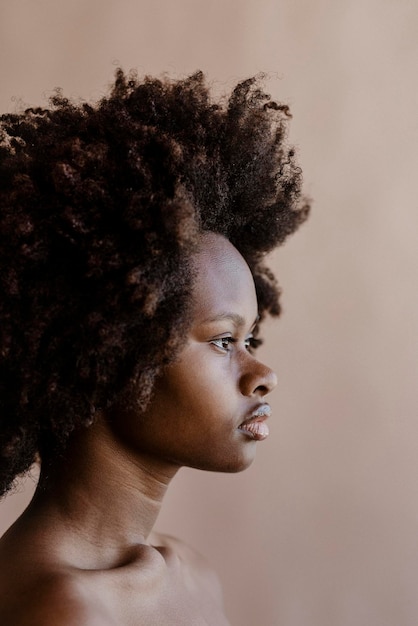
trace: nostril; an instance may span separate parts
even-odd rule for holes
[[[255,389],[255,393],[259,393],[259,394],[264,396],[265,395],[268,393],[269,393],[270,389],[266,386],[264,385],[260,385]]]
[[[270,382],[266,384],[260,385],[256,388],[255,392],[261,394],[261,395],[265,395],[271,392],[276,387],[277,383],[277,379],[275,379],[275,382],[271,381]]]
[[[268,367],[256,361],[256,367],[253,367],[251,371],[244,374],[241,378],[241,390],[244,395],[261,395],[263,396],[271,392],[276,386],[278,382],[276,374]]]
[[[257,387],[256,391],[264,395],[271,392],[277,385],[278,382],[277,377],[274,371],[268,367],[260,364],[262,368],[262,372],[260,372],[260,381]]]

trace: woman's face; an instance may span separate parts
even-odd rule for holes
[[[193,322],[184,342],[184,346],[176,362],[167,367],[157,382],[153,399],[145,412],[135,418],[130,417],[128,431],[124,430],[132,447],[138,452],[175,466],[188,466],[208,470],[234,472],[247,468],[253,460],[257,441],[267,437],[268,431],[265,420],[270,411],[264,397],[277,385],[276,375],[269,368],[258,361],[248,350],[251,333],[257,318],[257,300],[252,274],[244,259],[228,240],[219,235],[209,233],[202,236],[200,248],[196,258],[197,277],[194,292]]]

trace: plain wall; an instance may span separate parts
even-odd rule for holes
[[[42,105],[57,85],[68,95],[96,100],[104,93],[117,65],[144,73],[183,76],[199,68],[205,71],[217,92],[227,91],[240,79],[261,71],[271,73],[266,85],[273,96],[290,104],[294,115],[289,139],[297,144],[308,193],[315,199],[310,221],[270,261],[283,286],[283,317],[265,330],[268,340],[262,354],[278,373],[279,386],[272,398],[271,438],[259,445],[257,460],[247,472],[233,476],[182,470],[172,486],[157,527],[190,542],[210,559],[222,577],[228,614],[234,626],[415,626],[418,622],[418,499],[416,488],[418,471],[417,376],[418,369],[417,208],[418,154],[418,3],[409,0],[90,0],[14,0],[0,5],[0,112],[13,111],[20,101]],[[29,478],[18,493],[0,503],[0,530],[7,528],[29,497],[34,483]]]

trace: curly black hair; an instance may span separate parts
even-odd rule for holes
[[[107,409],[122,398],[145,408],[160,370],[175,358],[189,321],[193,270],[192,258],[201,231],[211,231],[225,235],[242,254],[254,274],[261,320],[265,313],[279,315],[279,287],[263,261],[265,254],[278,245],[306,219],[310,204],[301,195],[301,171],[285,139],[288,106],[275,103],[260,87],[258,77],[238,83],[229,99],[213,103],[201,71],[183,80],[144,78],[118,70],[110,94],[95,105],[71,102],[57,90],[48,108],[30,108],[21,113],[0,116],[0,317],[0,495],[9,490],[16,476],[27,470],[36,459],[51,459],[63,448],[73,429],[92,424],[96,410]]]

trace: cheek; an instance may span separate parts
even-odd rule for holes
[[[198,419],[199,414],[209,414],[228,411],[229,405],[233,403],[236,390],[235,375],[227,358],[212,355],[205,359],[195,360],[192,367],[186,367],[185,363],[180,363],[169,372],[160,390],[162,394],[174,408],[181,407],[188,413],[193,412]]]
[[[154,399],[150,408],[150,419],[158,428],[160,434],[164,433],[168,437],[172,434],[174,438],[181,437],[189,437],[190,441],[200,435],[204,436],[230,426],[234,426],[238,410],[235,390],[227,371],[227,361],[210,354],[211,358],[193,360],[193,366],[189,365],[189,361],[183,360],[167,368],[165,375],[156,384]]]

